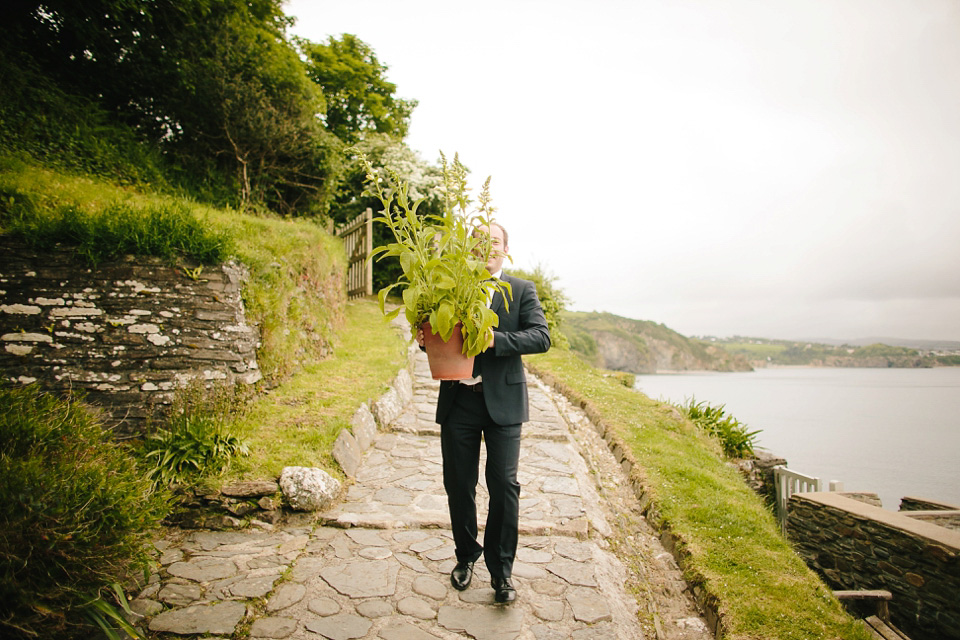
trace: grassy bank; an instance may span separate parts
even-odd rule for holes
[[[569,351],[555,350],[528,358],[527,364],[547,381],[584,406],[591,419],[609,429],[633,462],[632,479],[642,485],[651,504],[648,520],[671,533],[679,550],[686,581],[701,588],[721,619],[725,638],[832,639],[869,639],[867,631],[844,612],[827,587],[810,571],[784,540],[772,514],[742,480],[737,471],[723,461],[718,444],[703,435],[673,409],[628,388],[586,364]]]
[[[159,256],[191,269],[227,258],[236,259],[250,271],[243,292],[248,321],[260,328],[262,345],[258,364],[270,384],[283,380],[308,362],[328,354],[334,333],[343,321],[343,277],[346,262],[341,242],[311,221],[252,216],[232,210],[202,205],[192,200],[122,187],[97,177],[50,169],[12,155],[0,156],[0,233],[10,234],[33,246],[50,249],[56,242],[71,247],[89,264],[128,253]],[[160,227],[155,220],[168,221]]]
[[[333,444],[342,429],[349,428],[350,419],[362,403],[377,400],[406,362],[406,342],[382,317],[375,298],[347,302],[345,326],[336,334],[331,355],[326,359],[306,364],[299,373],[257,399],[246,414],[236,422],[233,430],[244,438],[250,448],[250,456],[235,459],[227,476],[243,479],[276,478],[284,466],[318,466],[337,475],[339,467],[332,457]]]

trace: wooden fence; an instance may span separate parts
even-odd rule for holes
[[[336,235],[343,239],[348,259],[347,282],[347,293],[348,299],[371,295],[373,294],[372,268],[372,262],[368,259],[373,249],[372,228],[372,210],[368,208],[352,220],[336,231]]]

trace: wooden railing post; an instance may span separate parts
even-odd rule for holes
[[[809,476],[793,471],[781,466],[775,466],[773,470],[776,499],[776,511],[782,533],[786,536],[787,505],[790,497],[795,493],[818,492],[823,490],[823,483],[820,478]]]

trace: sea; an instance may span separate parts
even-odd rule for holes
[[[960,505],[960,367],[913,369],[770,367],[748,372],[726,373],[700,372],[636,376],[636,388],[652,398],[683,405],[692,399],[726,407],[726,411],[753,431],[758,429],[757,446],[787,460],[787,468],[825,481],[842,481],[844,490],[878,493],[884,508],[896,512],[903,496],[919,497]]]

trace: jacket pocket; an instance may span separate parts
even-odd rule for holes
[[[506,382],[509,384],[526,384],[525,374],[522,370],[520,371],[512,372],[508,372],[506,376]]]

